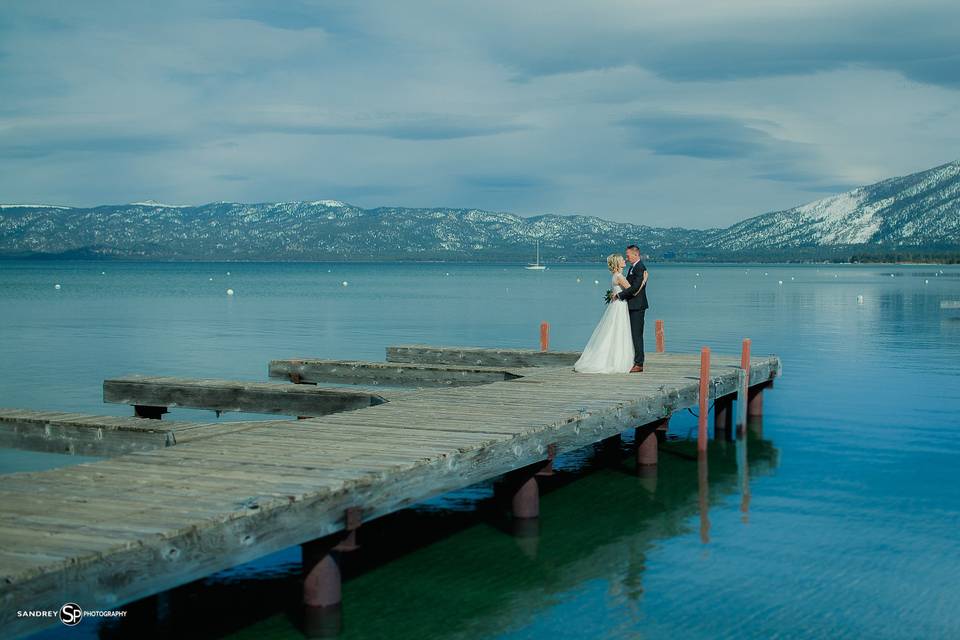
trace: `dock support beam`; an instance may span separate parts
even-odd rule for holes
[[[656,349],[656,353],[665,353],[665,348],[664,321],[660,319],[655,321]]]
[[[341,575],[337,557],[334,551],[335,541],[325,538],[302,544],[302,557],[304,577],[303,594],[303,603],[309,607],[327,608],[337,606],[341,603]]]
[[[735,396],[729,395],[721,397],[715,399],[714,406],[714,435],[715,439],[731,439],[733,422],[733,401]]]
[[[546,321],[540,323],[540,351],[544,352],[548,351],[549,347],[549,335],[550,325]]]
[[[668,417],[655,422],[635,428],[636,460],[638,467],[648,467],[658,465],[658,431],[666,431],[669,421]]]
[[[748,391],[748,398],[747,413],[748,417],[763,417],[763,391],[768,388],[772,388],[773,382],[769,381],[750,388]]]
[[[167,407],[140,405],[134,405],[134,415],[139,418],[160,420],[163,414],[169,413]]]

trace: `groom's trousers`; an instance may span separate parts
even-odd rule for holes
[[[635,353],[634,362],[637,365],[644,365],[644,349],[643,336],[645,316],[645,309],[630,309],[629,314],[632,338]]]

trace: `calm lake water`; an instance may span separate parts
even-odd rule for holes
[[[668,350],[692,352],[707,344],[716,352],[738,353],[741,338],[752,337],[754,353],[777,353],[784,361],[784,376],[766,397],[763,428],[748,440],[746,466],[741,445],[711,442],[710,480],[699,484],[696,459],[687,438],[697,421],[689,414],[675,416],[656,478],[637,478],[629,458],[590,449],[566,455],[545,493],[537,536],[514,537],[486,486],[475,487],[365,525],[362,550],[345,567],[342,638],[960,638],[960,320],[939,309],[939,301],[960,299],[960,268],[925,266],[651,265],[647,342],[653,344],[652,320],[665,320]],[[601,313],[608,275],[601,265],[563,265],[537,274],[512,265],[0,263],[0,406],[129,415],[129,407],[101,403],[102,379],[129,373],[264,380],[270,358],[311,357],[383,360],[385,346],[400,343],[535,347],[541,320],[551,322],[554,349],[581,349]],[[300,639],[296,608],[299,549],[293,548],[163,595],[159,601],[158,635]],[[76,458],[0,450],[0,472],[8,473],[77,462]],[[41,637],[143,637],[147,631],[134,625],[98,628],[85,622],[79,628],[50,630]],[[174,410],[170,419],[215,419],[210,412]]]

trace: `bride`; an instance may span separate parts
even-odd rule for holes
[[[611,254],[607,260],[608,267],[613,276],[611,280],[613,296],[581,355],[574,367],[575,371],[586,373],[628,373],[633,365],[634,351],[627,302],[617,299],[616,294],[630,286],[621,272],[625,264],[624,258],[618,254]]]

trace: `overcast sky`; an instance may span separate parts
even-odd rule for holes
[[[83,206],[151,199],[180,204],[338,199],[362,206],[456,206],[522,213],[577,213],[658,226],[715,227],[892,176],[910,173],[960,158],[960,2],[819,0],[658,2],[616,0],[432,1],[90,1],[5,0],[0,7],[0,202],[37,202]]]

